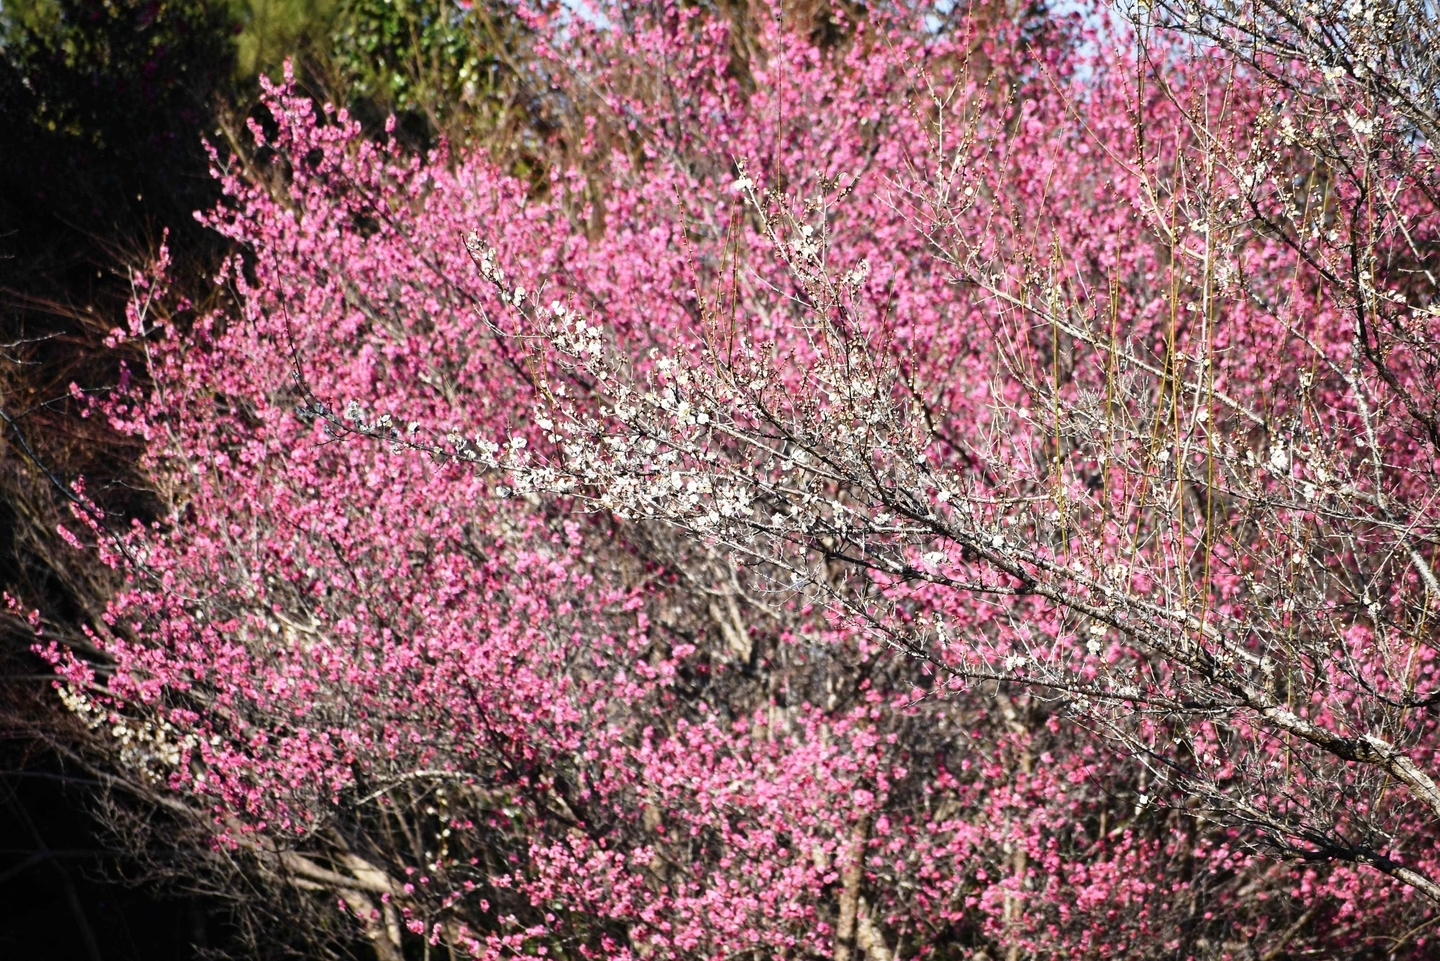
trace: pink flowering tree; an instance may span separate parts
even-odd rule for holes
[[[240,251],[221,277],[231,306],[201,314],[165,295],[162,265],[138,286],[127,331],[148,369],[96,410],[146,444],[145,468],[170,516],[116,536],[81,508],[69,536],[126,575],[85,660],[52,645],[62,695],[130,770],[272,880],[347,916],[386,961],[426,943],[473,956],[716,957],[1278,957],[1287,950],[1422,952],[1440,880],[1432,771],[1435,315],[1429,312],[1433,174],[1424,128],[1360,80],[1269,50],[1247,62],[1152,23],[905,6],[864,13],[606,6],[580,13],[527,9],[548,174],[522,181],[483,152],[416,158],[364,139],[346,114],[274,88],[251,162],[219,169],[227,201],[204,218]]]
[[[902,276],[877,289],[869,256],[856,260],[833,208],[849,185],[821,180],[805,192],[763,187],[741,172],[760,236],[789,276],[785,309],[749,302],[740,327],[717,298],[700,340],[638,375],[626,360],[574,337],[568,310],[520,312],[560,357],[612,387],[602,414],[587,402],[552,398],[553,448],[491,458],[533,489],[579,494],[628,515],[658,518],[752,559],[773,590],[808,596],[852,628],[960,682],[1020,683],[1116,741],[1156,776],[1155,803],[1180,804],[1255,832],[1288,856],[1362,863],[1440,899],[1430,862],[1440,793],[1432,777],[1434,473],[1439,446],[1429,227],[1435,173],[1426,138],[1428,93],[1382,97],[1400,81],[1276,48],[1241,63],[1180,39],[1152,40],[1149,16],[1138,23],[1141,62],[1106,46],[1083,64],[1044,65],[1049,87],[997,118],[982,95],[928,72],[931,155],[896,186],[892,202],[971,297],[954,300],[942,326],[892,296]],[[504,293],[508,282],[478,239],[480,268]],[[1385,48],[1356,28],[1348,41],[1383,58]],[[906,261],[891,244],[887,268]]]

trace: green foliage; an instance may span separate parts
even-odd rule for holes
[[[229,0],[238,31],[235,41],[235,72],[241,88],[261,73],[278,80],[284,61],[293,60],[308,84],[326,99],[348,104],[363,116],[378,118],[393,112],[401,115],[402,125],[423,142],[438,132],[463,141],[503,127],[514,75],[511,56],[524,40],[524,31],[507,10],[498,5],[468,0]]]
[[[0,25],[0,177],[6,186],[0,197],[0,286],[68,300],[90,301],[97,267],[111,268],[118,250],[143,258],[164,226],[183,234],[190,247],[205,243],[190,213],[214,201],[201,137],[213,132],[216,92],[228,83],[232,68],[233,24],[226,0],[5,0]]]
[[[19,100],[28,99],[34,114],[29,119],[41,129],[119,148],[141,139],[135,123],[179,121],[194,125],[199,119],[195,113],[229,71],[231,19],[226,5],[218,0],[6,0],[0,11],[0,46],[10,78],[25,87],[32,96],[6,100],[10,120],[18,120]]]
[[[7,63],[24,76],[43,60],[52,76],[60,63],[75,76],[102,77],[125,97],[137,85],[159,78],[174,86],[172,98],[204,101],[218,94],[245,109],[260,74],[276,79],[289,59],[319,96],[356,107],[363,116],[379,117],[395,111],[409,129],[424,128],[423,140],[437,133],[468,140],[505,126],[515,90],[514,54],[524,45],[525,29],[499,3],[473,0],[0,0],[0,43]],[[87,94],[57,92],[50,76],[38,101],[43,128],[79,137],[104,135],[93,123],[106,111],[86,108]],[[115,76],[126,71],[141,71],[132,78]]]
[[[298,56],[323,57],[330,46],[330,40],[337,18],[338,0],[231,0],[233,16],[241,28],[236,38],[236,76],[246,80],[263,73],[277,80],[285,59]]]
[[[473,133],[475,124],[490,115],[508,74],[504,53],[515,46],[519,36],[518,27],[506,16],[467,0],[341,0],[331,58],[352,94],[395,109],[421,114],[435,127],[453,135]]]

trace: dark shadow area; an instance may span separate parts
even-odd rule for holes
[[[232,75],[232,28],[227,5],[207,0],[62,0],[8,4],[0,61],[0,409],[0,585],[63,633],[95,612],[97,587],[52,536],[66,505],[58,482],[84,475],[104,507],[118,517],[144,515],[147,497],[127,484],[129,452],[79,413],[70,384],[92,391],[115,381],[116,357],[102,350],[105,332],[123,321],[130,285],[127,268],[152,254],[167,230],[176,255],[200,275],[222,252],[190,214],[218,196],[199,136],[211,125],[217,89]],[[143,879],[96,818],[97,784],[66,765],[53,748],[69,720],[47,689],[43,663],[28,651],[30,637],[18,621],[3,631],[0,674],[0,957],[121,961],[195,958],[207,947],[221,947],[206,899],[175,895]]]
[[[213,943],[208,905],[200,898],[164,897],[151,886],[137,887],[122,883],[126,873],[124,852],[105,847],[105,838],[86,809],[92,785],[70,781],[55,765],[31,761],[0,776],[0,930],[0,957],[90,961],[140,961],[195,958]]]

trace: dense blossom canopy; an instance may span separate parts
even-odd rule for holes
[[[908,4],[818,16],[671,4],[570,14],[529,9],[546,174],[524,180],[482,152],[410,157],[286,85],[270,90],[253,157],[218,169],[227,199],[203,218],[239,251],[221,276],[231,306],[198,314],[166,294],[163,264],[139,283],[124,338],[143,342],[149,369],[96,409],[147,444],[146,468],[171,515],[113,539],[82,509],[71,533],[128,574],[96,636],[104,667],[52,648],[68,702],[122,748],[126,761],[211,818],[219,844],[264,853],[301,887],[342,905],[388,959],[416,936],[479,956],[658,957],[1280,957],[1285,950],[1421,952],[1440,868],[1433,768],[1435,469],[1427,269],[1436,240],[1427,145],[1379,102],[1305,113],[1307,82],[1097,11],[1080,18]],[[1307,146],[1327,122],[1358,140],[1333,158]],[[1345,97],[1344,78],[1325,76],[1317,104]],[[1374,360],[1355,311],[1376,317]]]

